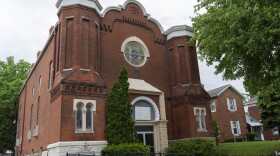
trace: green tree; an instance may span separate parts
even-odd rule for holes
[[[134,123],[135,123],[131,116],[132,112],[132,107],[129,101],[129,95],[128,91],[129,85],[128,80],[127,71],[125,67],[123,67],[120,73],[118,82],[114,84],[112,90],[109,94],[108,99],[106,106],[106,119],[107,121],[105,133],[106,133],[106,138],[108,142],[108,144],[113,144],[118,145],[116,144],[131,143],[135,143],[136,141],[136,137]]]
[[[17,124],[18,106],[19,97],[18,95],[21,88],[28,74],[28,70],[30,69],[30,64],[22,60],[16,63],[15,62],[13,57],[8,57],[5,62],[0,60],[0,117],[0,153],[9,150],[13,151],[15,146]]]
[[[220,142],[219,137],[220,137],[220,133],[219,126],[217,119],[213,119],[212,121],[214,133],[216,144],[217,146]]]
[[[205,0],[198,0],[198,4],[195,8],[197,15],[193,20],[194,36],[191,43],[196,43],[200,57],[205,60],[208,65],[216,64],[216,74],[222,73],[224,79],[233,79],[244,78],[244,87],[253,95],[258,95],[263,100],[259,104],[262,120],[265,125],[271,127],[276,125],[280,125],[280,105],[279,101],[280,91],[280,29],[280,4],[279,0]],[[203,9],[207,13],[199,14]]]

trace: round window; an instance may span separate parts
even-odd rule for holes
[[[121,50],[123,53],[125,58],[128,62],[130,64],[134,66],[139,67],[144,65],[148,57],[150,56],[149,53],[148,49],[142,40],[135,36],[131,37],[130,37],[125,40],[122,45]]]
[[[132,42],[128,42],[125,46],[125,48],[124,55],[127,61],[131,64],[135,66],[140,66],[144,65],[144,64],[146,61],[146,57],[144,51],[144,47],[139,43],[135,41],[130,41]]]

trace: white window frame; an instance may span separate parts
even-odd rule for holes
[[[227,102],[228,110],[231,111],[237,111],[236,100],[234,98],[230,99],[232,98],[227,98]],[[233,107],[235,108],[231,108],[231,102],[230,104],[231,100],[233,103]]]
[[[210,106],[211,112],[216,112],[216,106],[214,98],[213,100],[210,100]]]
[[[230,121],[231,129],[233,135],[238,136],[241,134],[240,122],[238,121]],[[234,127],[237,131],[236,135],[234,132],[234,131]],[[234,122],[236,126],[237,127],[235,127],[234,126]]]
[[[75,133],[94,133],[94,126],[93,115],[95,111],[96,113],[96,100],[90,100],[78,99],[74,99],[73,106],[73,111],[75,111]],[[82,103],[83,104],[82,111],[82,129],[78,129],[76,128],[77,116],[77,105],[78,103]],[[92,113],[91,116],[92,126],[91,124],[91,129],[86,129],[86,110],[87,112],[86,106],[87,104],[91,104],[92,107],[91,108]]]
[[[199,132],[207,132],[206,117],[207,116],[206,109],[201,107],[194,107],[194,111],[195,121],[197,124],[197,119],[198,117],[199,122],[199,126],[198,128],[196,124],[197,130]],[[202,121],[201,114],[202,111],[204,111],[204,121]],[[205,124],[205,126],[206,127],[202,128],[202,122],[206,123]],[[197,112],[196,114],[197,110],[199,112],[199,116],[197,117]]]
[[[274,127],[272,130],[272,135],[279,135],[279,131],[278,127]]]

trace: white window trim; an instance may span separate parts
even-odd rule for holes
[[[210,102],[210,106],[211,112],[216,112],[217,110],[215,100],[211,100]],[[213,105],[215,109],[212,110],[212,107]]]
[[[233,99],[227,98],[227,102],[228,110],[231,111],[237,111],[236,101],[233,97]],[[234,105],[234,109],[231,109],[230,106],[230,100],[233,100]]]
[[[90,100],[78,99],[74,99],[73,105],[73,109],[76,113],[75,112],[75,133],[94,133],[94,126],[93,115],[95,111],[96,113],[96,100]],[[86,105],[89,103],[93,104],[92,105],[92,110],[91,108],[92,114],[91,118],[92,124],[92,128],[91,130],[87,129],[86,128]],[[76,123],[77,117],[76,119],[77,112],[76,112],[77,110],[77,105],[78,103],[82,103],[83,104],[82,113],[82,128],[81,130],[76,128]]]
[[[238,121],[230,121],[231,129],[233,135],[238,136],[241,134],[240,122]],[[234,130],[233,127],[234,129],[233,124],[235,122],[236,122],[236,126],[238,127],[236,127],[238,132],[236,133],[238,134],[234,134]]]
[[[200,113],[199,120],[200,127],[198,129],[197,127],[197,132],[207,132],[206,117],[207,116],[206,109],[201,107],[194,107],[194,111],[195,119],[196,122],[196,117],[197,113],[196,115],[196,110],[199,110]],[[205,122],[204,120],[205,125],[205,129],[202,128],[202,123],[201,114],[202,110],[203,110],[205,114],[204,115],[205,119],[204,117]]]

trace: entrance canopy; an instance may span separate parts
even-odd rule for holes
[[[246,119],[247,124],[248,124],[253,127],[262,126],[264,125],[262,124],[252,117],[250,115],[246,114],[245,113]]]
[[[128,81],[130,85],[129,88],[129,92],[132,93],[140,93],[153,94],[160,95],[162,92],[158,89],[145,81],[140,79],[136,79],[128,78]]]

